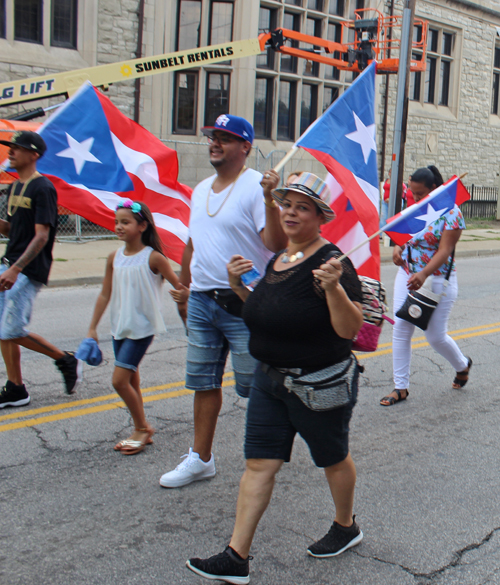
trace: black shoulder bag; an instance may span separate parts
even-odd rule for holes
[[[424,287],[417,291],[410,291],[402,307],[397,311],[396,316],[415,325],[425,331],[428,325],[434,311],[441,299],[443,293],[439,295]],[[454,259],[455,248],[451,255],[451,261],[445,279],[445,291],[450,277]],[[412,265],[410,247],[408,247],[408,264],[411,270]]]

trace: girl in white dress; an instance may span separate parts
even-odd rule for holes
[[[135,427],[131,436],[115,445],[114,449],[125,455],[132,455],[140,452],[149,444],[155,431],[146,421],[143,404],[138,366],[155,335],[166,330],[160,309],[162,300],[162,285],[164,277],[176,290],[170,292],[178,306],[179,314],[184,318],[189,290],[180,283],[162,249],[161,241],[157,232],[151,212],[145,204],[125,199],[117,206],[115,220],[115,231],[118,237],[125,245],[109,255],[101,292],[97,300],[87,336],[98,341],[97,326],[108,304],[111,303],[110,311],[111,327],[115,357],[115,367],[112,379],[113,386],[130,411]]]

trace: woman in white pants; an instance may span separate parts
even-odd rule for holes
[[[432,291],[437,294],[442,293],[444,281],[451,262],[453,263],[448,288],[434,312],[425,333],[427,340],[433,349],[447,359],[456,372],[452,388],[462,388],[467,382],[472,360],[464,356],[456,343],[447,333],[449,315],[458,293],[457,279],[452,254],[465,226],[464,220],[459,208],[455,207],[416,235],[403,247],[395,246],[393,253],[393,261],[399,268],[395,281],[394,292],[394,314],[403,305],[409,290],[417,290],[421,288],[428,277],[432,275]],[[382,406],[391,406],[408,398],[411,358],[411,339],[416,326],[395,316],[395,324],[393,330],[393,373],[395,390],[379,401]],[[413,194],[416,203],[444,182],[436,166],[419,169],[411,176],[409,187]],[[408,252],[412,261],[408,264]]]

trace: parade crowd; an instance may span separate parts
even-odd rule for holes
[[[140,387],[139,364],[156,336],[165,330],[161,312],[162,286],[166,279],[187,332],[186,387],[193,391],[194,434],[179,465],[160,476],[160,486],[173,489],[216,476],[216,467],[212,447],[222,404],[222,376],[230,351],[237,395],[247,400],[245,437],[243,448],[246,467],[240,482],[233,533],[225,549],[212,557],[188,559],[187,567],[200,576],[238,585],[249,583],[250,550],[255,531],[271,499],[276,476],[283,464],[290,462],[295,435],[299,433],[308,446],[315,466],[323,468],[334,506],[334,520],[328,533],[309,546],[306,553],[319,559],[336,556],[360,543],[364,537],[353,511],[357,470],[349,450],[349,425],[357,398],[360,369],[351,344],[363,325],[363,292],[356,270],[341,249],[321,236],[322,225],[335,220],[328,184],[312,173],[296,172],[280,187],[280,176],[272,169],[263,175],[245,166],[255,135],[251,124],[241,117],[222,114],[212,126],[203,128],[215,174],[198,184],[192,194],[189,233],[179,276],[173,271],[156,230],[152,213],[142,201],[121,200],[115,211],[115,232],[123,246],[108,256],[102,288],[89,324],[85,348],[98,351],[98,325],[109,304],[115,361],[111,384],[129,409],[134,428],[130,436],[113,447],[121,455],[136,455],[152,444],[155,430],[146,419]],[[0,347],[8,378],[0,394],[0,408],[26,406],[32,400],[21,378],[21,346],[52,358],[62,375],[66,393],[73,394],[82,378],[81,362],[73,352],[62,350],[28,329],[35,296],[48,279],[57,224],[57,194],[51,182],[35,170],[47,147],[39,134],[22,130],[7,141],[10,165],[20,177],[8,191],[8,217],[0,221],[0,233],[9,238],[0,269]],[[453,251],[466,224],[457,205],[402,246],[394,246],[393,259],[399,270],[394,285],[394,315],[400,309],[410,291],[430,290],[438,296],[446,289],[424,332],[431,347],[446,359],[455,373],[451,386],[460,389],[467,383],[472,363],[448,334],[448,321],[458,290]],[[396,316],[393,331],[393,366],[394,390],[380,400],[380,405],[388,408],[408,399],[411,362],[411,340],[416,325]],[[407,186],[416,204],[444,182],[434,166],[415,170]]]

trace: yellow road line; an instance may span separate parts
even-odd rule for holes
[[[500,326],[500,322],[487,325],[476,326],[469,328],[462,329],[448,332],[450,336],[454,337],[456,334],[471,331],[486,329],[492,328]],[[421,336],[413,339],[411,343],[415,342],[425,340],[425,336]],[[392,346],[392,342],[381,344],[377,347],[381,348],[388,347]]]
[[[0,416],[0,421],[25,418],[16,422],[0,425],[0,432],[35,426],[46,423],[78,417],[125,407],[123,403],[116,394],[108,394],[108,395],[35,409]],[[193,391],[183,388],[185,381],[180,381],[157,386],[149,387],[142,390],[143,394],[154,394],[144,397],[144,403],[151,402],[193,394]],[[448,333],[455,339],[466,339],[500,332],[500,322],[478,326],[456,330]],[[392,353],[392,343],[380,344],[381,349],[371,353],[357,355],[358,359],[368,359]],[[425,341],[425,337],[416,337],[412,342],[412,349],[428,347],[429,343]],[[223,387],[234,385],[234,372],[229,372],[224,376]],[[38,417],[36,415],[52,412],[60,410],[69,410],[65,412]],[[181,389],[158,393],[158,391],[181,386]],[[74,408],[78,406],[85,406],[91,404],[96,405],[86,408]],[[111,401],[106,404],[95,404],[103,401]]]
[[[0,426],[0,433],[6,431],[35,426],[46,423],[102,412],[125,407],[124,401],[118,400],[109,403],[86,408],[77,409],[47,416],[32,418],[12,423],[5,424]],[[143,402],[151,402],[164,399],[177,397],[194,393],[192,390],[184,389],[162,393],[144,397]],[[234,382],[228,374],[227,380],[223,381],[222,386],[225,387],[233,385]],[[117,398],[116,394],[111,396]]]
[[[18,412],[0,416],[0,422],[6,420],[14,419],[22,417],[28,417],[58,410],[70,409],[79,406],[112,400],[118,400],[119,398],[115,392],[107,395],[86,399],[68,402],[50,406]],[[185,380],[180,381],[157,386],[149,387],[141,390],[143,395],[149,393],[185,385]],[[230,372],[224,375],[224,379],[228,379],[234,377],[234,373]]]

